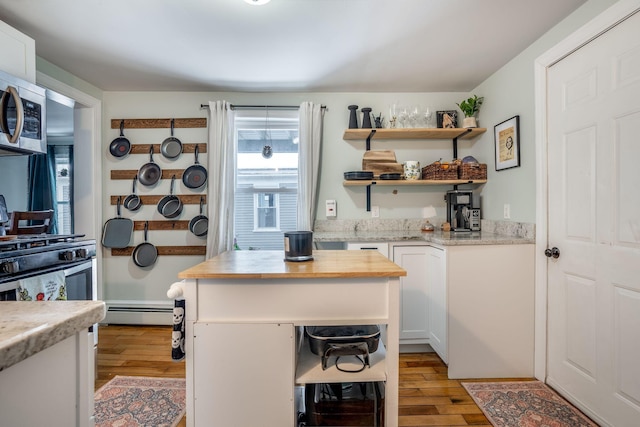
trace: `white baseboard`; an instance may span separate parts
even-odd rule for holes
[[[135,301],[105,301],[107,306],[107,312],[105,317],[101,323],[106,324],[156,325],[173,325],[173,302],[169,301],[153,301],[149,302]]]

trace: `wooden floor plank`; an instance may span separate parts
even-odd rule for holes
[[[435,353],[401,353],[400,357],[399,414],[399,427],[446,427],[463,426],[490,427],[490,423],[475,404],[459,381],[448,379],[446,366]],[[138,326],[111,325],[99,327],[96,390],[117,375],[185,378],[185,361],[175,362],[171,359],[170,345],[171,341],[171,326]],[[183,418],[177,427],[185,427],[187,421]]]

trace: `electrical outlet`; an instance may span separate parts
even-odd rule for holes
[[[503,213],[504,215],[504,219],[510,219],[510,204],[504,204],[504,209]]]
[[[336,217],[337,215],[336,204],[336,200],[326,200],[326,217]]]
[[[378,218],[379,216],[379,206],[372,206],[371,209],[371,214],[372,218]]]

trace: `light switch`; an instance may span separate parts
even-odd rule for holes
[[[336,200],[326,200],[326,217],[336,217],[337,215],[336,204]]]

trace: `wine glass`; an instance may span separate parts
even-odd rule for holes
[[[426,106],[424,110],[424,119],[425,127],[428,128],[434,128],[436,127],[433,122],[433,108],[429,106]]]
[[[389,110],[390,111],[389,118],[389,128],[395,128],[397,127],[397,123],[398,113],[397,114],[398,107],[396,103],[390,105]]]

